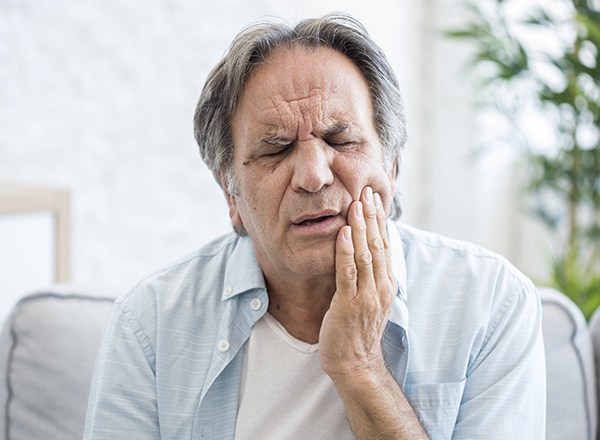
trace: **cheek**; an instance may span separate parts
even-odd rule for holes
[[[353,200],[358,200],[362,191],[365,186],[370,186],[374,192],[378,192],[382,198],[382,201],[387,211],[392,201],[394,192],[393,179],[385,171],[383,167],[374,164],[362,162],[358,163],[353,163],[348,162],[341,164],[337,169],[337,173],[346,189],[350,194]]]
[[[247,228],[255,230],[260,229],[270,228],[273,222],[273,218],[277,213],[277,209],[279,202],[275,196],[275,193],[266,186],[264,180],[262,185],[258,184],[254,184],[251,191],[243,191],[238,198],[239,214],[243,223]]]

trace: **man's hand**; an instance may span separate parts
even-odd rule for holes
[[[336,283],[337,289],[321,327],[319,342],[322,368],[331,377],[348,374],[354,376],[379,370],[386,368],[381,347],[381,342],[392,303],[397,290],[396,281],[392,273],[390,252],[386,229],[386,216],[379,194],[373,194],[371,187],[364,187],[359,201],[352,202],[348,214],[348,225],[341,228],[338,234],[336,245]]]
[[[381,343],[394,297],[397,291],[397,284],[392,272],[390,250],[386,228],[386,217],[379,194],[373,194],[371,187],[364,187],[359,201],[353,202],[348,213],[348,225],[341,228],[338,234],[336,245],[336,292],[321,325],[319,344],[321,364],[324,371],[330,376],[343,403],[353,432],[357,440],[375,439],[412,440],[428,438],[404,393],[385,365]]]

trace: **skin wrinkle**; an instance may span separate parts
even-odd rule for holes
[[[307,115],[313,116],[318,115],[318,123],[323,124],[323,115],[326,114],[326,104],[336,92],[340,89],[329,81],[327,81],[324,87],[315,87],[311,85],[310,79],[293,77],[291,85],[286,88],[283,93],[275,93],[270,96],[271,104],[272,108],[277,112],[279,120],[283,127],[290,127],[294,125],[294,118],[298,119],[305,119],[305,124],[313,124],[302,116]],[[267,66],[271,66],[274,58],[277,54],[282,52],[282,50],[278,50],[262,64],[255,66],[249,77],[248,82],[252,81],[256,76],[256,71]],[[295,96],[297,90],[306,88],[307,86],[308,90],[303,96],[299,97],[289,98],[285,95]],[[290,64],[284,66],[278,67],[284,75],[285,71],[294,67]],[[251,102],[259,114],[262,110],[259,102]],[[296,130],[296,139],[300,138],[300,123]],[[265,82],[260,82],[259,86],[263,87]],[[308,102],[308,105],[302,106],[303,102]],[[321,99],[324,94],[326,99]]]
[[[322,134],[313,130],[311,121],[303,115],[313,116],[317,114],[317,118],[319,125],[328,126],[322,122],[326,113],[326,103],[333,94],[319,87],[314,87],[309,89],[308,95],[297,99],[292,99],[285,102],[282,94],[275,95],[271,99],[271,104],[277,113],[277,119],[281,122],[283,127],[293,126],[295,121],[302,121],[297,124],[297,131],[295,139],[289,139],[284,135],[270,135],[266,138],[279,139],[281,143],[290,143],[288,150],[293,146],[300,143],[302,138],[310,139],[315,138],[321,138],[326,142],[332,135],[348,132],[350,137],[355,138],[360,136],[361,130],[357,126],[354,130],[358,133],[353,133],[350,127],[356,127],[350,122],[337,122],[332,126],[322,130]],[[283,160],[288,151],[285,152],[263,164],[269,167],[271,174],[275,172]],[[253,102],[255,108],[260,109],[260,104]],[[257,141],[257,145],[264,143],[264,138]],[[354,142],[352,143],[362,146],[365,142]],[[323,94],[327,97],[325,100],[321,99]],[[339,90],[336,86],[333,90]],[[268,108],[264,111],[268,113]],[[304,136],[303,133],[309,133]]]
[[[297,123],[297,127],[295,131],[296,136],[296,140],[300,139],[303,132],[314,134],[312,130],[312,122],[305,117],[305,115],[316,116],[318,120],[319,124],[323,124],[323,116],[325,112],[324,106],[318,102],[319,94],[322,93],[319,89],[310,91],[309,95],[299,99],[287,100],[280,96],[281,100],[273,100],[273,105],[278,114],[279,119],[284,127],[290,127],[290,130],[293,130],[293,126],[296,125],[294,121],[303,121]]]
[[[304,132],[308,132],[314,136],[319,138],[319,134],[312,130],[312,122],[303,115],[308,115],[312,117],[316,116],[319,125],[325,125],[323,120],[326,113],[326,107],[331,97],[341,88],[327,80],[326,86],[330,87],[331,91],[324,87],[313,87],[307,79],[298,80],[294,79],[291,89],[283,93],[276,93],[269,97],[272,109],[267,108],[263,110],[259,102],[252,100],[251,103],[257,111],[258,114],[267,113],[274,108],[277,113],[277,118],[283,127],[293,127],[289,129],[293,131],[294,119],[303,121],[303,124],[298,123],[296,130],[296,140],[300,139],[302,134],[301,128],[304,128]],[[304,96],[297,98],[287,98],[287,95],[293,94],[294,90],[299,87],[305,88],[305,82],[309,88]],[[256,79],[255,70],[250,78]],[[260,82],[258,86],[265,87],[264,82]],[[282,70],[287,70],[291,66],[285,66]],[[280,136],[285,139],[288,136]],[[321,99],[323,95],[326,99]],[[293,139],[289,140],[293,143]]]

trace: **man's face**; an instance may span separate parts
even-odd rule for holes
[[[334,273],[335,240],[338,231],[346,222],[347,211],[352,200],[358,200],[363,187],[367,185],[380,194],[387,213],[393,196],[393,167],[384,165],[382,148],[374,126],[372,105],[367,83],[358,68],[344,55],[328,48],[311,49],[299,47],[277,51],[264,64],[256,66],[248,79],[238,108],[231,121],[234,144],[233,171],[237,192],[229,196],[230,216],[234,226],[244,227],[253,241],[258,260],[267,277],[297,275],[316,276]]]

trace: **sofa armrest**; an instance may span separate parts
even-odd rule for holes
[[[96,353],[113,308],[113,298],[49,292],[29,295],[20,300],[4,323],[0,337],[0,439],[24,439],[66,440],[82,438],[88,396]]]
[[[571,439],[576,440],[595,440],[597,431],[598,408],[596,388],[595,363],[590,331],[583,315],[578,307],[567,297],[555,289],[539,288],[543,312],[543,334],[546,358],[547,382],[547,440]]]

